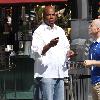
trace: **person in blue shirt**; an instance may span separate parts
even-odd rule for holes
[[[85,60],[84,62],[84,66],[91,69],[91,78],[92,90],[92,94],[93,100],[100,100],[100,19],[97,19],[93,20],[91,24],[89,25],[89,29],[90,37],[91,35],[94,40],[92,44],[90,45],[89,52],[89,60]]]

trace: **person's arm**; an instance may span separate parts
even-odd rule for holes
[[[42,54],[43,56],[51,47],[49,42],[48,44],[43,47]]]
[[[91,67],[91,65],[95,65],[99,67],[100,67],[100,61],[94,60],[85,60],[83,63],[85,67]]]
[[[43,47],[42,54],[43,55],[52,47],[56,46],[59,40],[59,37],[53,39],[49,42],[51,43],[49,43]]]
[[[41,57],[41,52],[42,54],[43,47],[45,44],[40,33],[41,32],[35,31],[32,36],[32,40],[31,51],[31,57],[35,60]]]

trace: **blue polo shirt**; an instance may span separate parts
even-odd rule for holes
[[[92,60],[100,60],[100,38],[98,42],[94,42],[90,45],[89,54],[89,59]],[[96,83],[100,82],[100,67],[98,67],[94,65],[91,67],[91,80],[92,84],[96,84]]]

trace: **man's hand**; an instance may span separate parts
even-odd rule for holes
[[[59,37],[52,39],[49,44],[50,47],[52,47],[56,46],[59,40]]]
[[[68,56],[66,57],[73,57],[75,55],[74,51],[70,50],[69,50],[66,55]]]
[[[85,60],[83,63],[84,66],[88,68],[89,66],[90,68],[91,64],[92,66],[95,61],[96,60]]]

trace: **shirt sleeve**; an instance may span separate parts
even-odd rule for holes
[[[34,34],[33,32],[32,41],[31,50],[32,54],[32,58],[35,60],[43,55],[41,55],[42,52],[44,43],[41,35],[35,32]]]
[[[62,43],[65,54],[66,56],[67,52],[68,51],[70,50],[70,46],[68,38],[66,36],[64,30],[63,32],[62,39]]]

